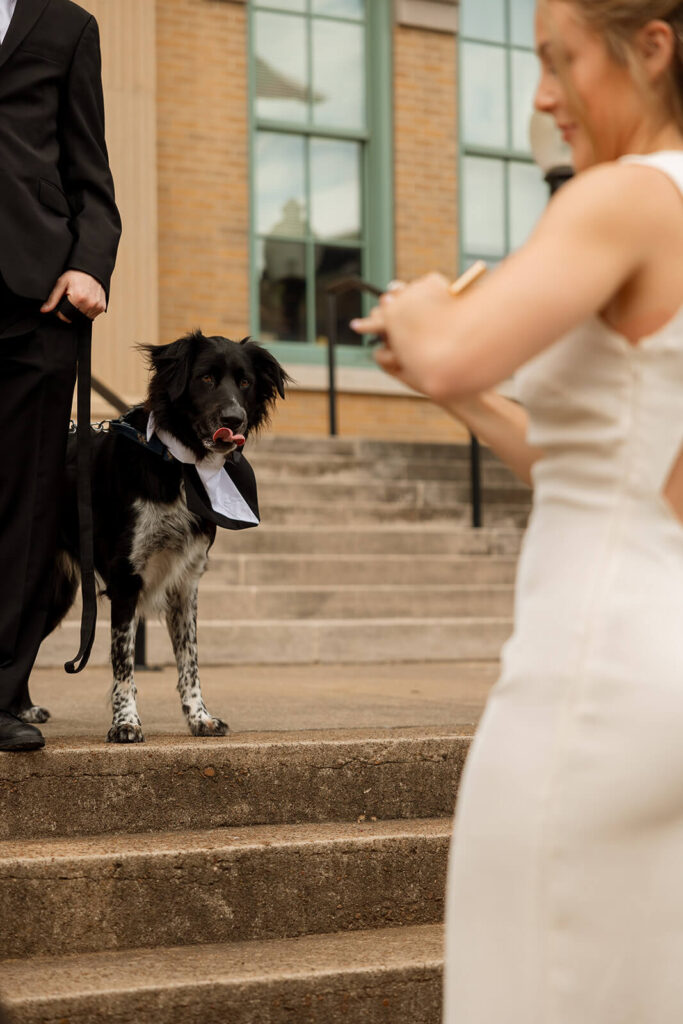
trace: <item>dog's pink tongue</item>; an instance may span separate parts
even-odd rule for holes
[[[234,434],[230,428],[218,428],[213,435],[213,441],[218,441],[231,442],[240,447],[244,445],[246,441],[245,435],[238,434]]]

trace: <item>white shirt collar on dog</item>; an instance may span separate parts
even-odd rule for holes
[[[182,463],[195,465],[200,478],[215,512],[234,520],[256,524],[260,522],[251,509],[224,468],[225,457],[218,452],[210,453],[201,460],[175,437],[163,429],[157,429],[153,414],[150,412],[146,432],[148,442],[155,433],[173,456]]]

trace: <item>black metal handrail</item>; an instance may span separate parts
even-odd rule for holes
[[[129,407],[121,398],[106,385],[91,375],[91,388],[102,397],[120,413],[123,414],[127,412]]]
[[[339,279],[326,287],[327,298],[326,311],[328,346],[328,388],[329,410],[329,436],[336,436],[338,420],[337,413],[336,348],[338,341],[338,296],[353,291],[369,294],[379,297],[383,294],[383,290],[357,276],[349,276]],[[483,499],[481,481],[481,447],[477,438],[470,431],[470,463],[471,519],[473,527],[480,528],[483,524]]]

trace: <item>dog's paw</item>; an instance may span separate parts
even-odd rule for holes
[[[42,724],[48,721],[51,715],[48,709],[37,706],[31,706],[30,708],[18,713],[17,717],[23,722],[27,724]]]
[[[191,732],[194,736],[215,737],[225,736],[229,731],[229,726],[219,718],[208,717],[187,722]]]
[[[117,725],[113,724],[108,732],[107,739],[107,743],[140,743],[144,742],[144,737],[141,726],[129,723],[122,723]]]

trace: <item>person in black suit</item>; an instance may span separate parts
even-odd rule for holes
[[[106,150],[98,26],[93,16],[69,0],[0,0],[0,751],[36,749],[45,745],[41,732],[30,722],[44,721],[49,713],[33,706],[27,685],[45,627],[56,539],[58,505],[77,362],[77,318],[84,315],[92,320],[106,309],[121,227]]]

